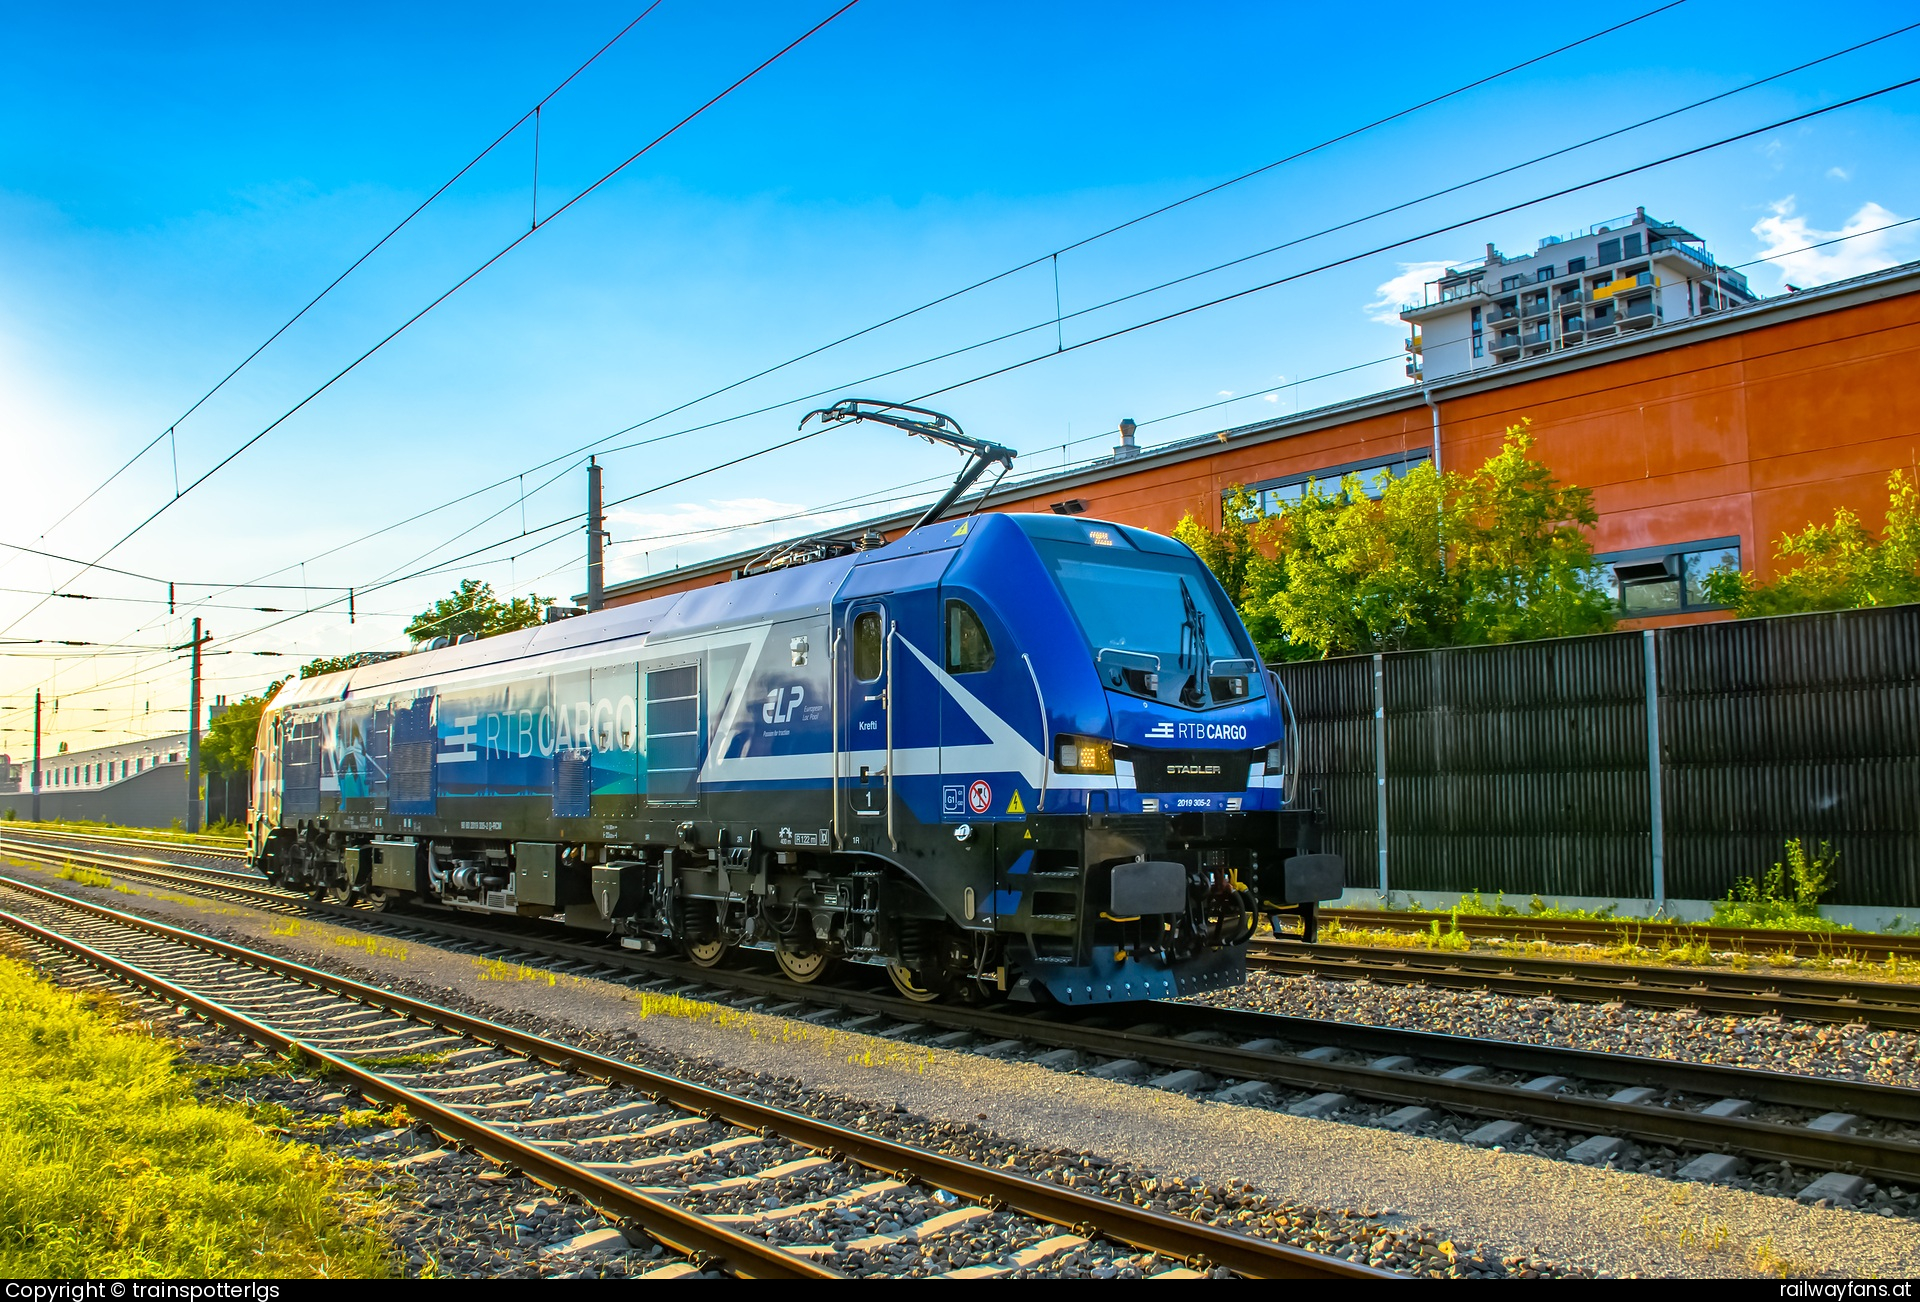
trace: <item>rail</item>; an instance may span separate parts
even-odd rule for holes
[[[772,1131],[806,1148],[841,1154],[867,1167],[1062,1226],[1091,1228],[1099,1236],[1193,1263],[1221,1266],[1250,1278],[1387,1278],[1386,1272],[1087,1193],[854,1130],[675,1077],[517,1028],[1,875],[0,886],[187,946],[567,1070],[628,1086],[685,1111],[705,1114],[742,1129]],[[544,1168],[555,1173],[554,1183],[582,1189],[592,1197],[638,1197],[629,1214],[665,1243],[700,1231],[673,1218],[693,1216],[667,1203],[656,1204],[674,1216],[663,1219],[653,1199],[424,1099],[419,1100],[379,1076],[303,1043],[300,1047],[331,1067],[341,1062],[348,1076],[374,1096],[399,1102],[440,1130],[444,1119],[467,1128],[452,1135],[540,1178]],[[743,1258],[744,1248],[728,1239],[681,1249],[749,1263],[737,1273],[772,1272],[799,1261],[817,1274],[786,1277],[838,1277],[834,1273],[746,1236],[732,1236],[774,1257]],[[163,981],[162,997],[199,1007],[253,1038],[256,1026],[279,1049],[293,1045],[294,1039]],[[128,976],[139,969],[105,955],[97,956]],[[17,929],[36,925],[2,912],[0,920]],[[64,948],[85,949],[79,942],[62,938]]]
[[[701,999],[760,995],[765,1005],[820,1004],[863,1019],[877,1013],[904,1027],[968,1030],[1001,1044],[1037,1042],[1112,1060],[1151,1062],[1317,1095],[1332,1091],[1380,1106],[1433,1105],[1472,1116],[1526,1120],[1580,1134],[1607,1134],[1685,1149],[1702,1149],[1820,1169],[1857,1170],[1910,1185],[1920,1180],[1920,1146],[1904,1140],[1845,1134],[1691,1110],[1684,1097],[1742,1097],[1819,1114],[1842,1111],[1905,1123],[1920,1121],[1920,1091],[1897,1087],[1406,1030],[1295,1018],[1201,1005],[1149,1003],[1139,1009],[1167,1024],[1163,1029],[1114,1029],[1078,1011],[919,1004],[865,990],[812,985],[800,989],[784,977],[737,969],[721,971],[568,939],[514,925],[478,926],[429,915],[377,915],[286,893],[248,891],[279,908],[301,909],[362,926],[488,945],[493,950],[598,967],[617,980],[634,968],[660,975],[650,987]],[[1628,1098],[1530,1090],[1526,1078],[1543,1076],[1654,1088],[1652,1096]],[[1414,1058],[1514,1073],[1515,1083],[1422,1073],[1412,1066]],[[1363,1057],[1362,1064],[1329,1061],[1326,1045]]]

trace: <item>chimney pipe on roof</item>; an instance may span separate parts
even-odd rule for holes
[[[1121,441],[1114,449],[1114,456],[1116,460],[1130,459],[1139,455],[1140,450],[1135,441],[1136,423],[1131,417],[1120,420],[1119,428]]]

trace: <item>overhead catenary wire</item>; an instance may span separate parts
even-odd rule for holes
[[[1318,376],[1298,377],[1281,383],[1270,388],[1228,398],[1215,403],[1204,404],[1175,413],[1150,418],[1138,423],[1141,427],[1234,402],[1244,401],[1262,396],[1267,393],[1302,383],[1308,383],[1348,371],[1398,360],[1398,353],[1354,365],[1354,366],[1324,373]],[[1891,223],[1808,245],[1798,249],[1779,250],[1757,259],[1736,265],[1742,267],[1755,265],[1814,248],[1824,247],[1847,240],[1877,233],[1882,230],[1908,225],[1920,220],[1920,217]],[[428,570],[405,576],[397,582],[437,570],[442,573],[449,572],[464,562],[466,558],[462,557],[449,562],[444,562]],[[120,685],[122,680],[109,680],[109,682],[91,687],[70,690],[67,695],[78,695],[99,690],[107,690]],[[1697,370],[1715,369],[1719,364],[1715,363],[1704,366],[1687,368],[1673,374],[1678,375]],[[257,630],[239,635],[241,637],[249,636],[286,622],[286,620],[278,620]],[[1024,480],[1005,485],[1005,492],[1013,492],[1026,486]],[[542,528],[550,528],[558,525],[571,523],[581,518],[578,514],[565,520],[555,522]],[[491,544],[468,554],[469,558],[483,553],[491,547],[500,544]],[[533,579],[534,583],[566,567],[564,565]],[[563,535],[538,546],[543,547],[549,545],[553,542],[564,541],[568,535]],[[1081,442],[1091,438],[1105,437],[1105,434],[1087,436],[1071,442]],[[647,541],[665,541],[672,536],[668,535]],[[1037,476],[1043,478],[1058,472],[1048,471],[1045,475]],[[320,613],[316,610],[308,613]],[[1043,452],[1052,449],[1042,449]]]
[[[1569,193],[1589,186],[1601,184],[1611,180],[1669,162],[1701,152],[1706,149],[1717,147],[1741,139],[1748,138],[1763,131],[1776,129],[1781,126],[1788,125],[1828,112],[1870,99],[1878,95],[1905,88],[1914,82],[1908,81],[1895,84],[1870,93],[1852,98],[1843,102],[1785,119],[1779,122],[1745,132],[1738,133],[1715,142],[1678,153],[1632,168],[1622,170],[1596,180],[1584,183],[1578,186],[1568,187],[1546,196],[1542,196],[1521,203],[1510,205],[1496,211],[1495,215],[1502,212],[1506,212],[1535,203],[1542,202],[1549,198],[1558,197],[1562,194]],[[1123,330],[1115,332],[1115,334],[1126,333],[1132,330],[1142,328],[1181,316],[1215,305],[1220,302],[1230,301],[1235,298],[1243,297],[1247,294],[1257,292],[1265,288],[1270,288],[1275,284],[1284,283],[1288,280],[1297,279],[1302,275],[1311,274],[1311,268],[1308,272],[1301,272],[1263,286],[1256,286],[1249,290],[1244,290],[1207,303],[1200,304],[1190,308],[1145,322],[1138,323]],[[1447,230],[1454,229],[1471,221],[1484,220],[1488,214],[1483,214],[1477,217],[1470,218],[1465,222],[1458,223],[1452,226],[1438,228],[1434,231],[1426,232],[1418,236],[1411,237],[1407,240],[1396,242],[1390,245],[1382,246],[1383,249],[1398,247],[1405,243]],[[1373,250],[1366,253],[1358,254],[1326,265],[1337,265],[1354,260],[1354,258],[1367,256],[1371,253],[1379,250]],[[711,473],[712,470],[725,468],[726,465],[735,464],[745,458],[735,458],[716,467],[712,467],[706,472],[697,473]],[[1779,251],[1769,257],[1789,256],[1792,251]],[[1074,347],[1083,347],[1090,343],[1100,341],[1096,339],[1077,343]],[[1839,241],[1837,239],[1832,241],[1822,241],[1814,248]],[[671,482],[676,483],[685,481],[689,476],[683,476]],[[961,383],[973,383],[984,377],[976,377],[972,380],[962,381]],[[786,440],[783,445],[789,446],[799,440]],[[748,454],[748,456],[759,455],[773,449],[763,449],[761,453]],[[1856,232],[1855,237],[1861,234],[1865,234],[1869,232]],[[1893,223],[1889,225],[1902,225],[1906,223]],[[1022,365],[1031,363],[1019,363],[1015,365]],[[1035,360],[1043,360],[1043,358],[1036,358]],[[1758,261],[1763,261],[1768,259],[1759,259]],[[486,551],[485,547],[479,551]],[[1113,337],[1112,335],[1102,337]],[[472,555],[477,553],[467,553]],[[635,494],[639,496],[644,494]],[[496,546],[500,544],[492,544]]]
[[[315,561],[372,539],[493,490],[533,472],[582,456],[598,445],[923,312],[1052,259],[1239,184],[1589,44],[1682,5],[1686,0],[1671,1],[1347,130],[1078,239],[809,350],[520,471],[308,558]],[[664,437],[670,438],[712,427],[700,425]],[[781,404],[811,400],[829,389]],[[732,419],[763,414],[763,408]],[[268,573],[281,573],[291,565]]]
[[[626,170],[629,166],[851,9],[860,0],[846,0],[835,10],[659,134],[558,207],[553,212],[503,247],[256,433],[249,437],[120,537],[83,568],[81,574],[133,538],[173,506],[261,440],[522,243]],[[9,623],[1,632],[9,630],[40,607],[41,602]]]
[[[1321,272],[1385,253],[1443,234],[1614,181],[1865,102],[1920,84],[1920,76],[1896,82],[1855,96],[1607,174],[1483,212],[1409,236],[1113,330],[1067,346],[1066,352],[1088,347],[1265,292]],[[1050,351],[927,391],[906,401],[916,403],[1062,355]]]
[[[535,104],[469,160],[359,256],[149,442],[37,536],[43,539],[89,502],[163,439],[175,442],[177,428],[341,284],[531,118],[536,119],[541,109],[588,69],[663,2],[654,0]],[[176,444],[173,454],[174,497],[180,497]]]
[[[1306,383],[1340,373],[1347,370],[1360,369],[1366,366],[1381,364],[1398,359],[1398,353],[1392,355],[1357,364],[1353,367],[1343,368],[1339,371],[1325,373],[1321,376],[1309,377],[1302,377],[1292,380],[1287,380],[1271,388],[1229,398],[1216,403],[1203,404],[1199,407],[1187,409],[1183,412],[1173,413],[1163,416],[1150,418],[1139,423],[1143,426],[1202,410],[1259,397],[1266,393],[1300,383]],[[1911,224],[1920,218],[1914,218],[1891,223],[1818,242],[1797,249],[1779,250],[1735,266],[1742,267],[1756,265],[1815,248],[1824,247],[1850,239],[1858,238],[1884,230]],[[70,689],[67,694],[71,696],[81,695],[103,690],[111,690],[124,684],[127,675],[123,675],[121,678],[90,686],[86,688]],[[443,563],[433,568],[443,572],[448,572],[463,562],[466,558],[457,558],[452,561]],[[286,622],[285,620],[280,620],[239,636],[246,637]],[[1705,366],[1688,368],[1684,371],[1675,374],[1683,374],[1688,371],[1714,369],[1718,363]],[[1024,483],[1014,483],[1006,486],[1006,491],[1013,491],[1023,487]],[[536,578],[533,582],[564,569],[564,565]],[[496,543],[467,554],[469,556],[480,555]],[[578,514],[569,519],[555,522],[555,524],[568,523],[581,518]],[[549,543],[566,540],[564,536],[550,540]],[[405,578],[418,577],[417,574],[404,577],[396,582],[405,581]],[[1085,438],[1104,437],[1104,435],[1092,435]],[[142,670],[136,669],[130,672],[135,675]],[[1087,441],[1083,438],[1072,442]],[[538,544],[542,547],[550,544]],[[318,610],[307,613],[318,613]],[[420,573],[433,572],[429,570]]]

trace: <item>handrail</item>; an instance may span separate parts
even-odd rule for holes
[[[882,708],[885,715],[885,730],[886,752],[885,771],[886,829],[891,849],[897,852],[898,845],[894,824],[894,729],[891,699],[894,667],[893,644],[897,636],[897,621],[889,620],[884,662],[885,682],[881,695]]]
[[[831,747],[832,768],[830,784],[831,800],[831,822],[833,849],[842,849],[841,808],[839,798],[840,760],[840,713],[838,668],[842,641],[842,631],[836,627],[830,649],[830,663]]]
[[[1028,654],[1022,651],[1022,658],[1028,668],[1035,687],[1040,710],[1042,737],[1042,770],[1038,803],[1034,812],[1038,814],[1044,812],[1049,777],[1053,759],[1051,742],[1050,719],[1043,692],[1035,669]]]

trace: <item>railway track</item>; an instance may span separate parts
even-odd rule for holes
[[[1640,1145],[1740,1163],[1781,1164],[1789,1178],[1801,1171],[1849,1172],[1910,1186],[1920,1183],[1920,1091],[1881,1085],[1389,1028],[1335,1023],[1178,1003],[1132,1005],[1120,1010],[1013,1009],[914,1004],[859,984],[798,985],[772,972],[706,969],[565,936],[534,924],[484,926],[435,913],[371,914],[204,874],[169,877],[165,870],[98,853],[83,857],[107,872],[135,874],[283,910],[317,913],[394,939],[423,938],[480,956],[545,964],[561,971],[996,1057],[1025,1057],[1048,1066],[1215,1095],[1236,1102],[1423,1133],[1449,1118],[1480,1123],[1470,1142],[1514,1142],[1523,1135],[1559,1134],[1573,1160],[1605,1160]],[[47,850],[46,862],[72,858],[69,852]]]
[[[1864,1024],[1902,1030],[1920,1030],[1920,986],[1842,978],[1744,973],[1686,967],[1662,967],[1443,950],[1393,949],[1325,943],[1311,947],[1256,939],[1248,952],[1250,964],[1278,973],[1498,991],[1510,994],[1697,1010],[1744,1016],[1776,1016],[1798,1020]],[[122,838],[90,838],[64,834],[60,841],[15,833],[12,842],[0,833],[0,854],[11,845],[27,849],[65,843],[84,853],[89,839],[124,843]],[[124,871],[178,871],[178,864],[150,856],[130,856],[90,850]],[[211,856],[199,849],[151,843],[143,848],[207,862]],[[247,869],[214,867],[206,878],[262,882]],[[236,862],[235,855],[215,859],[216,865]],[[272,892],[274,898],[295,898],[284,892]]]
[[[233,860],[245,861],[246,853],[245,841],[234,840],[227,844],[194,843],[170,841],[161,837],[80,832],[28,823],[0,824],[0,845],[4,845],[9,836],[95,847],[130,847],[140,849],[163,848],[195,856],[222,861]]]
[[[1911,1031],[1920,1029],[1920,986],[1836,978],[1746,973],[1687,967],[1661,967],[1464,951],[1386,948],[1325,943],[1309,947],[1256,940],[1249,949],[1249,964],[1276,973],[1496,991],[1516,995],[1543,995],[1584,1002],[1618,1002],[1748,1016],[1776,1016],[1801,1020],[1862,1024]]]
[[[1722,952],[1788,954],[1797,957],[1848,957],[1883,960],[1889,955],[1920,959],[1920,935],[1724,927],[1705,924],[1633,920],[1537,918],[1524,915],[1482,915],[1340,908],[1324,911],[1322,919],[1344,927],[1417,934],[1430,932],[1436,922],[1441,930],[1480,939],[1616,946],[1624,944],[1653,948],[1678,948],[1701,944]]]
[[[815,1279],[896,1272],[974,1278],[1039,1270],[1062,1257],[1100,1265],[1152,1254],[1152,1278],[1196,1277],[1219,1267],[1254,1279],[1385,1277],[1384,1272],[870,1135],[643,1068],[515,1028],[8,878],[17,907],[0,913],[0,922],[30,943],[280,1052],[300,1054],[373,1100],[404,1107],[415,1121],[555,1189],[567,1190],[672,1249],[677,1257],[649,1273],[665,1277],[714,1267],[739,1277]],[[884,1199],[895,1230],[846,1238],[840,1212]],[[399,1059],[414,1067],[370,1066]]]

